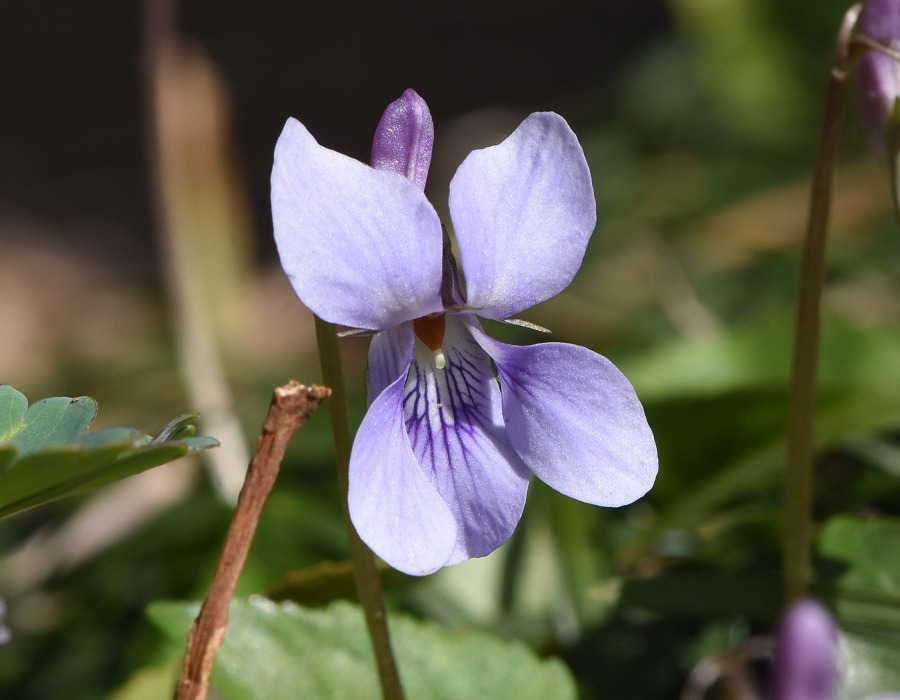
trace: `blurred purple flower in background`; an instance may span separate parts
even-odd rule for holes
[[[532,113],[502,144],[470,153],[450,183],[449,207],[461,258],[464,287],[437,214],[423,192],[431,157],[434,128],[425,102],[410,89],[388,108],[376,132],[371,167],[320,146],[299,122],[289,119],[277,144],[272,179],[272,202],[275,236],[283,266],[301,300],[325,321],[376,332],[369,353],[369,408],[357,434],[351,456],[349,501],[352,520],[363,540],[388,564],[416,576],[493,551],[510,537],[523,511],[530,473],[565,495],[593,504],[616,507],[636,500],[650,488],[658,471],[654,439],[633,387],[609,360],[582,347],[554,342],[518,348],[487,337],[476,316],[502,321],[558,294],[569,285],[579,268],[597,219],[590,173],[581,147],[565,120],[553,113]]]
[[[837,633],[835,624],[829,612],[817,600],[803,599],[793,605],[783,617],[776,632],[772,679],[772,700],[833,700],[836,678],[836,655]]]
[[[859,58],[859,115],[864,133],[873,151],[883,160],[893,162],[897,156],[900,115],[897,111],[897,101],[900,96],[900,63],[893,57],[870,49]],[[900,51],[900,0],[865,0],[856,28],[858,34],[894,50]]]
[[[0,647],[11,640],[12,635],[10,630],[4,624],[6,613],[6,607],[5,600],[0,596]]]
[[[832,615],[822,604],[811,598],[805,598],[794,603],[783,616],[776,631],[772,673],[772,689],[771,700],[835,700],[838,696],[838,629]],[[900,692],[889,692],[865,697],[867,700],[900,700]]]

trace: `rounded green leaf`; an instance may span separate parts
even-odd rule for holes
[[[371,647],[360,608],[342,601],[322,610],[307,610],[290,603],[276,604],[264,599],[235,600],[231,606],[228,630],[216,663],[212,682],[227,700],[314,700],[330,698],[376,698],[380,693]],[[401,677],[408,697],[435,700],[469,700],[476,698],[523,700],[575,700],[576,692],[573,680],[564,665],[556,660],[542,660],[523,644],[506,642],[480,631],[452,630],[401,616],[391,616],[391,634]],[[200,606],[186,603],[156,603],[148,609],[149,618],[173,640],[182,646]]]

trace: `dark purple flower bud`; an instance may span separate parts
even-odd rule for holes
[[[829,612],[819,603],[811,599],[802,599],[794,604],[783,617],[776,633],[772,675],[773,681],[772,700],[833,700],[836,676],[836,626]]]
[[[391,103],[385,111],[376,130],[373,145],[371,162],[372,168],[391,170],[405,176],[424,190],[431,159],[434,137],[434,128],[430,112],[424,100],[413,89],[407,89],[399,99]]]
[[[896,157],[898,118],[895,105],[900,95],[900,63],[895,58],[875,50],[868,50],[859,59],[859,114],[864,133],[873,151],[883,160],[892,160]],[[857,23],[857,34],[891,49],[900,50],[900,0],[866,0]]]

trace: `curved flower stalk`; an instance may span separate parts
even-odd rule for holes
[[[369,352],[369,408],[355,438],[350,461],[349,508],[360,537],[385,561],[405,573],[420,575],[493,551],[509,538],[522,514],[530,473],[565,495],[600,506],[620,506],[636,500],[650,488],[657,472],[656,447],[642,408],[629,381],[605,358],[581,347],[555,342],[519,348],[487,337],[477,317],[504,320],[556,295],[569,285],[579,267],[597,219],[591,178],[581,146],[563,118],[553,113],[533,113],[502,144],[470,153],[451,181],[449,206],[465,281],[464,287],[437,214],[423,193],[433,142],[432,120],[423,99],[410,90],[388,108],[376,132],[371,167],[320,146],[299,121],[289,119],[276,147],[271,186],[274,228],[281,261],[300,299],[318,316],[332,323],[375,332]]]

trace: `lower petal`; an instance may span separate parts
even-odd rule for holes
[[[349,508],[351,519],[362,540],[381,558],[396,569],[412,575],[427,575],[447,564],[456,545],[457,535],[456,519],[420,465],[410,446],[403,414],[403,395],[406,376],[401,376],[377,396],[369,408],[356,435],[350,459],[349,488]]]
[[[474,340],[459,317],[447,314],[443,350],[446,363],[443,369],[436,369],[433,355],[418,341],[404,394],[405,419],[412,450],[457,521],[456,543],[447,565],[490,553],[509,538],[521,516],[527,491],[529,472],[509,442],[503,422],[499,386],[491,368],[490,359]]]
[[[654,482],[658,469],[656,446],[642,407],[631,384],[609,360],[583,347],[559,343],[549,343],[520,347],[497,342],[473,325],[471,329],[478,342],[495,361],[503,390],[503,411],[510,442],[535,475],[557,491],[579,500],[601,506],[621,506],[632,502],[646,493]]]

